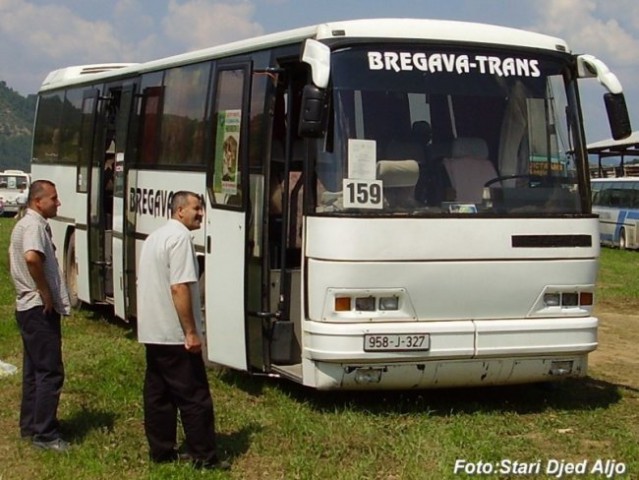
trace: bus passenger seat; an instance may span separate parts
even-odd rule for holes
[[[455,201],[463,203],[481,203],[484,185],[488,181],[498,176],[494,166],[488,158],[488,147],[484,139],[471,137],[461,137],[453,140],[450,158],[444,158],[443,163],[453,188],[456,193]]]
[[[383,182],[384,195],[390,207],[399,207],[410,208],[416,206],[415,195],[415,188],[419,175],[419,166],[416,160],[410,159],[404,160],[381,160],[377,162],[377,178]]]
[[[383,181],[385,197],[391,207],[413,208],[418,205],[415,195],[415,187],[419,178],[419,171],[424,159],[424,150],[420,143],[409,139],[405,140],[392,140],[387,146],[383,159],[377,162],[377,178]]]

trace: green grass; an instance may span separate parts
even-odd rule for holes
[[[614,307],[618,309],[637,312],[639,305],[639,278],[636,267],[639,262],[639,252],[607,248],[602,248],[600,257],[601,263],[598,280],[597,299],[598,304],[607,307]]]
[[[493,463],[505,460],[540,463],[542,470],[550,459],[578,462],[588,460],[590,468],[597,459],[615,459],[626,464],[626,479],[639,476],[639,384],[625,381],[623,386],[607,380],[605,369],[582,381],[571,381],[549,388],[530,386],[495,388],[437,390],[415,392],[321,393],[279,380],[258,378],[223,370],[210,370],[220,450],[233,464],[231,472],[197,472],[187,465],[149,465],[142,423],[141,385],[145,366],[143,352],[128,327],[110,321],[108,311],[84,309],[67,318],[63,326],[66,379],[59,412],[64,432],[74,445],[71,453],[63,455],[36,451],[20,439],[17,425],[20,394],[20,375],[0,378],[0,479],[181,479],[204,478],[270,479],[425,479],[472,478],[452,471],[458,459]],[[638,253],[603,250],[599,297],[609,304],[638,301],[633,264],[639,259]],[[6,255],[0,256],[0,359],[19,366],[22,346],[13,315],[13,291],[7,271]],[[6,250],[12,219],[0,219],[0,250]],[[549,478],[548,475],[521,475],[509,478]],[[578,478],[605,478],[586,475]],[[499,478],[495,474],[479,478]]]

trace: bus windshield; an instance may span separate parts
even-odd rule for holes
[[[331,59],[332,87],[329,124],[326,137],[319,147],[314,165],[316,174],[315,213],[347,215],[524,215],[577,214],[583,212],[577,171],[584,167],[572,157],[573,146],[570,127],[579,121],[576,106],[568,107],[568,97],[574,97],[575,82],[568,74],[569,57],[558,54],[543,56],[520,51],[475,50],[428,45],[357,46],[334,51]]]

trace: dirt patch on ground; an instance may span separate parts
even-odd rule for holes
[[[595,377],[603,377],[604,380],[639,391],[639,314],[621,313],[607,309],[599,308],[594,313],[600,319],[599,332],[599,348],[589,356],[589,375]]]

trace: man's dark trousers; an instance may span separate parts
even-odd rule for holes
[[[204,363],[201,354],[189,353],[183,345],[167,345],[145,344],[147,365],[144,386],[144,404],[145,432],[149,443],[151,459],[158,462],[173,460],[176,454],[177,415],[178,409],[184,430],[187,453],[197,461],[209,463],[217,463],[214,423],[214,410]]]
[[[33,440],[46,442],[54,440],[60,437],[57,412],[61,391],[64,381],[64,369],[62,357],[61,318],[57,312],[53,311],[45,314],[42,305],[23,311],[16,311],[16,318],[22,337],[24,350],[23,359],[23,374],[22,397],[20,416],[20,428],[22,437],[32,437]]]

